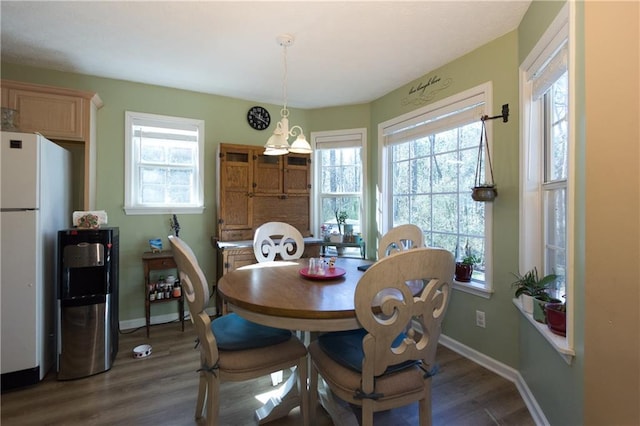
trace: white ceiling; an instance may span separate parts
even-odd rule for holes
[[[276,104],[283,103],[283,48],[275,41],[279,35],[289,33],[295,37],[295,43],[287,49],[288,76],[287,95],[289,107],[316,108],[369,102],[517,28],[531,1],[340,1],[336,2],[318,1],[196,1],[143,2],[139,1],[2,1],[0,5],[1,23],[1,61],[171,87]]]

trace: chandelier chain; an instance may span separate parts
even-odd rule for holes
[[[288,75],[287,58],[287,46],[285,43],[283,46],[283,70],[284,68],[283,81],[282,89],[284,104],[283,102],[283,107],[281,113],[283,117],[288,117],[287,100],[287,79]]]

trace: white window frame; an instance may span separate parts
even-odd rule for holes
[[[125,111],[125,190],[124,211],[128,215],[165,214],[201,214],[204,210],[204,138],[204,120],[185,118],[129,111]],[[194,202],[188,205],[174,205],[152,206],[140,203],[138,199],[139,186],[138,175],[135,171],[138,165],[138,157],[135,153],[137,150],[136,145],[133,141],[133,136],[132,132],[133,126],[141,124],[172,128],[198,128],[198,138],[197,159],[195,169],[196,180],[193,189],[196,196]]]
[[[366,213],[366,207],[367,203],[366,194],[367,183],[366,179],[367,173],[367,133],[366,128],[357,128],[353,129],[348,129],[329,131],[311,132],[311,143],[313,148],[312,161],[312,166],[314,181],[312,188],[311,207],[312,215],[311,222],[314,233],[318,238],[320,235],[321,218],[320,188],[321,169],[320,158],[314,156],[318,149],[343,148],[361,146],[362,182],[362,186],[360,196],[360,203],[361,207],[360,216],[360,229],[366,242],[366,232],[368,228],[368,222]]]
[[[544,182],[544,109],[543,105],[544,97],[537,98],[540,84],[535,82],[554,58],[558,58],[558,53],[565,49],[568,68],[568,96],[569,112],[568,135],[568,170],[566,190],[566,272],[565,279],[567,307],[567,336],[563,337],[553,334],[546,325],[536,322],[531,315],[521,311],[569,365],[575,355],[574,344],[574,313],[575,309],[574,284],[574,262],[575,190],[574,168],[575,160],[575,85],[575,47],[572,41],[575,29],[575,6],[568,1],[520,67],[521,140],[520,155],[520,195],[519,270],[523,273],[535,267],[540,271],[544,271],[544,235],[547,230],[545,226]]]
[[[446,119],[438,120],[429,126],[429,132],[434,133],[468,123],[470,116],[479,121],[483,115],[491,115],[492,107],[492,82],[488,82],[384,122],[378,125],[379,149],[379,168],[380,172],[376,195],[377,203],[376,207],[379,236],[384,235],[393,225],[392,211],[391,174],[388,166],[390,161],[386,145],[387,137],[397,131],[417,126],[448,114],[479,103],[481,105],[453,118],[450,123]],[[484,283],[474,281],[467,283],[454,281],[454,288],[461,291],[485,298],[489,298],[493,292],[492,232],[492,203],[485,203],[484,231],[485,245],[485,278]],[[486,124],[489,138],[486,142],[491,151],[492,145],[492,124],[490,120]]]

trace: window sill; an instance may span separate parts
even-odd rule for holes
[[[160,207],[156,208],[152,207],[125,207],[124,210],[126,215],[142,215],[165,214],[200,214],[204,212],[204,207],[190,207],[174,208]]]
[[[468,282],[460,282],[453,280],[453,288],[460,291],[481,297],[488,299],[492,296],[493,291],[488,289],[484,286],[473,282],[474,281]]]
[[[522,314],[543,336],[560,355],[564,359],[567,364],[571,365],[572,361],[575,356],[575,352],[573,348],[569,346],[568,338],[557,335],[549,330],[546,324],[543,324],[535,320],[532,315],[525,312],[522,307],[519,299],[512,299],[514,304]]]

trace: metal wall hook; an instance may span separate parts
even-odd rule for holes
[[[504,123],[508,122],[509,112],[509,104],[503,104],[502,107],[502,113],[503,114],[490,117],[487,115],[482,116],[481,119],[482,121],[491,120],[499,118],[502,118]]]

